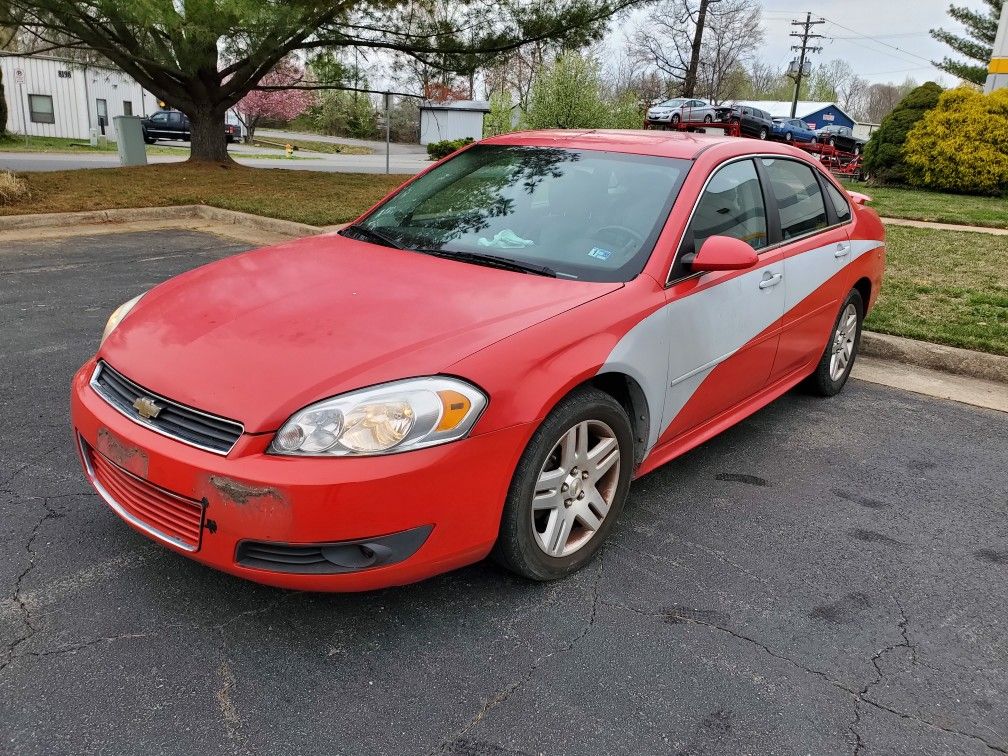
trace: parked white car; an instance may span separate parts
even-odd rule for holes
[[[646,120],[648,125],[675,125],[681,122],[712,122],[716,119],[715,108],[711,103],[703,99],[675,98],[660,103],[652,107],[647,111]]]

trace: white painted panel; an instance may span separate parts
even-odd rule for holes
[[[437,110],[421,109],[421,124],[420,143],[424,145],[438,141],[460,139],[469,137],[477,140],[482,138],[484,113],[478,111],[446,110]]]

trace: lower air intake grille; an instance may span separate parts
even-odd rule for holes
[[[197,551],[200,545],[203,522],[204,508],[202,502],[184,497],[161,488],[121,468],[82,441],[81,444],[87,470],[97,490],[111,507],[125,519],[151,535],[187,551]]]
[[[330,543],[310,544],[294,544],[248,541],[241,542],[237,548],[236,560],[241,566],[276,572],[307,574],[329,574],[358,571],[399,562],[413,555],[424,544],[433,527],[427,525],[413,529],[375,538]]]

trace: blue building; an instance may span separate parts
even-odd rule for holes
[[[835,103],[830,102],[798,101],[795,113],[795,117],[800,119],[811,128],[816,130],[828,125],[842,125],[853,129],[856,121]],[[792,103],[788,101],[747,101],[740,103],[766,111],[773,117],[790,117]]]

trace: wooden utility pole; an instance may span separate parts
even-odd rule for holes
[[[804,22],[796,20],[792,21],[792,26],[800,26],[804,28],[802,32],[792,31],[789,36],[801,38],[801,45],[794,45],[790,48],[795,51],[800,51],[797,69],[788,72],[795,80],[795,86],[790,116],[795,117],[802,79],[805,75],[806,56],[807,52],[820,52],[823,47],[809,46],[809,40],[823,38],[824,35],[811,33],[812,27],[826,22],[822,20],[812,21],[810,11]]]

